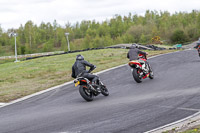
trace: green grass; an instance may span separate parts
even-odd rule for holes
[[[72,80],[71,75],[71,68],[74,62],[75,62],[75,58],[77,54],[82,54],[89,63],[96,64],[97,68],[94,72],[100,71],[106,69],[123,64],[128,63],[128,59],[126,57],[128,50],[126,49],[104,49],[102,50],[97,50],[75,53],[46,57],[23,61],[17,63],[11,62],[0,64],[0,102],[8,102],[39,91],[67,82]],[[163,51],[148,51],[150,55],[155,55],[170,52],[169,50]]]
[[[185,131],[181,132],[176,130],[175,128],[171,130],[163,132],[161,133],[200,133],[200,126],[196,126],[194,127],[193,127]]]
[[[0,65],[5,63],[12,62],[13,62],[17,59],[13,58],[11,59],[0,59]],[[18,60],[22,61],[26,59],[24,58],[18,58]]]

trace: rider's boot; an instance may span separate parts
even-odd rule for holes
[[[147,62],[146,61],[146,65],[148,72],[152,72],[152,70],[150,64]]]
[[[101,91],[99,86],[98,85],[97,90],[100,94]]]
[[[92,86],[94,87],[96,91],[100,93],[101,91],[99,85],[98,85],[94,82],[92,82]]]
[[[94,83],[90,84],[89,85],[91,89],[91,90],[96,91],[96,89],[95,89],[93,84]]]
[[[142,68],[144,73],[146,74],[150,71],[149,70],[146,63],[142,65],[144,66]]]

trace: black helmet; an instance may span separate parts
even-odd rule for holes
[[[130,49],[132,49],[136,48],[136,44],[132,44],[130,47]]]
[[[84,60],[84,55],[83,57],[80,53],[78,56],[77,54],[76,60]]]
[[[137,44],[135,44],[137,49],[138,47],[139,49],[139,45]]]

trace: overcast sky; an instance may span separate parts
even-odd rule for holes
[[[83,20],[96,20],[100,22],[104,20],[112,18],[115,14],[124,15],[128,16],[128,13],[137,14],[141,15],[145,13],[146,10],[168,11],[171,13],[182,11],[190,12],[194,9],[196,10],[200,10],[200,0],[0,0],[0,24],[3,29],[6,30],[9,28],[18,28],[22,24],[24,25],[28,20],[32,20],[35,24],[39,25],[42,22],[51,22],[52,24],[55,19],[63,27],[65,23],[69,22],[73,24],[78,21],[80,22]]]

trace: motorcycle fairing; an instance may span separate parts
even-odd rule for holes
[[[142,66],[138,60],[134,60],[129,62],[129,66],[138,65],[141,67],[142,67]]]

